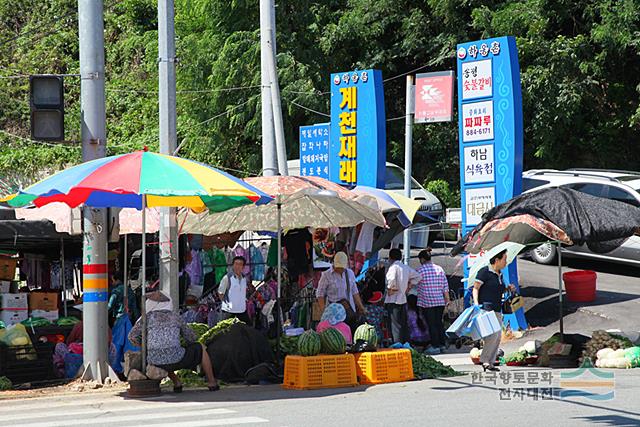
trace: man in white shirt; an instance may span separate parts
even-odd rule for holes
[[[249,320],[246,312],[247,302],[247,280],[242,273],[246,262],[243,256],[237,256],[233,259],[232,266],[232,272],[224,276],[221,281],[218,290],[219,297],[222,302],[222,316],[221,320],[225,320],[234,317],[248,324]]]
[[[386,276],[387,285],[386,289],[385,306],[391,322],[391,330],[393,341],[403,343],[408,340],[407,310],[407,294],[411,288],[419,283],[420,279],[420,275],[413,269],[401,262],[402,254],[399,249],[395,248],[390,250],[389,257],[391,264],[388,269]]]

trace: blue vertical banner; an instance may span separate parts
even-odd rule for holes
[[[329,179],[329,159],[330,123],[324,123],[300,127],[299,144],[300,176],[314,176]]]
[[[483,214],[495,206],[507,201],[522,192],[523,153],[523,120],[519,62],[515,38],[509,36],[490,39],[464,43],[457,46],[457,53],[460,171],[463,234],[471,231],[481,220]],[[527,327],[522,308],[515,315],[505,315],[505,323],[509,323],[513,329],[523,329]],[[505,276],[508,282],[518,285],[516,262],[508,267]]]
[[[385,179],[386,147],[386,128],[382,74],[380,70],[360,70],[331,74],[331,113],[329,163],[329,175],[331,181],[347,186],[365,185],[384,189]]]

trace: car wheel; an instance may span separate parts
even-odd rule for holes
[[[534,261],[538,263],[547,265],[552,264],[556,261],[557,254],[557,250],[556,246],[550,243],[546,243],[537,247],[530,252],[531,256]]]

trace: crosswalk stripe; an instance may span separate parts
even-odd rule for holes
[[[110,416],[110,414],[101,415],[97,413],[97,417],[89,419],[66,419],[62,421],[51,421],[20,424],[29,427],[55,427],[78,426],[86,425],[94,423],[104,424],[147,421],[147,420],[170,419],[186,416],[179,412],[179,407],[176,407],[174,413],[169,414],[165,412],[161,413],[143,413],[139,412],[131,415],[120,415]],[[215,409],[208,409],[191,412],[187,415],[192,416],[204,417],[211,415],[222,415],[236,412],[226,409],[219,408]],[[216,421],[214,420],[207,420],[210,422]],[[170,423],[174,424],[177,422],[173,421]],[[181,421],[179,424],[184,425]]]
[[[42,411],[42,415],[31,415],[35,411],[30,411],[26,412],[22,410],[11,415],[5,415],[4,410],[0,420],[0,425],[5,422],[27,419],[36,421],[39,419],[48,419],[50,423],[52,418],[59,416],[68,419],[68,417],[98,416],[102,415],[106,416],[111,415],[124,415],[128,413],[137,414],[139,417],[142,412],[151,410],[156,411],[169,411],[191,406],[201,406],[191,404],[191,402],[186,402],[180,406],[158,405],[154,405],[153,407],[137,405],[133,406],[128,405],[124,407],[119,405],[109,405],[108,407],[100,406],[102,407],[89,408],[51,412],[51,408],[47,411]],[[219,414],[227,414],[234,413],[235,411],[224,409],[217,409]]]
[[[2,415],[0,421],[7,420],[7,416],[13,413],[20,414],[20,418],[24,418],[25,412],[33,413],[39,411],[51,411],[52,407],[57,410],[69,407],[77,408],[84,407],[104,410],[105,407],[126,408],[126,409],[135,408],[143,410],[179,404],[177,403],[168,403],[165,401],[147,401],[119,399],[110,401],[104,399],[100,400],[77,400],[66,402],[58,402],[52,403],[50,400],[48,404],[38,402],[38,404],[13,404],[13,401],[7,402],[7,405],[0,404],[0,412]],[[208,404],[208,402],[185,402],[179,403],[180,407],[199,406],[203,406]]]
[[[269,422],[269,420],[263,418],[257,417],[239,417],[235,418],[225,418],[208,420],[194,421],[180,422],[178,423],[180,427],[196,427],[219,426],[231,425],[248,424],[262,423]],[[145,427],[166,427],[167,425],[165,422],[160,424],[145,424]]]

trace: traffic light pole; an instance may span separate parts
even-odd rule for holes
[[[159,51],[158,65],[159,77],[159,137],[161,154],[173,154],[177,146],[176,82],[175,32],[174,25],[175,12],[174,7],[174,0],[158,0],[158,45]],[[177,217],[175,208],[161,207],[160,212],[160,228],[159,232],[160,250],[160,289],[172,299],[174,310],[178,309],[179,300],[178,285],[178,250]]]
[[[111,373],[108,363],[108,335],[107,312],[108,288],[108,261],[107,257],[108,229],[106,210],[83,207],[83,291],[83,348],[84,368],[83,379],[101,382]],[[81,82],[81,132],[83,161],[88,161],[104,157],[106,153],[106,132],[103,15],[103,0],[78,0],[79,42],[79,54]]]

